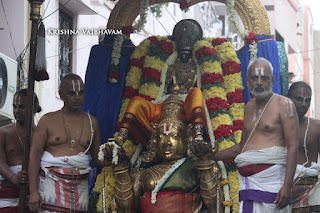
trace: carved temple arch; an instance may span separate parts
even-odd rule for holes
[[[260,0],[235,0],[235,10],[239,15],[244,25],[246,30],[253,32],[257,35],[270,35],[270,25],[267,13],[265,9]],[[120,0],[115,6],[110,15],[108,23],[107,28],[112,29],[120,29],[125,26],[131,26],[136,18],[139,14],[140,0]],[[180,0],[150,0],[149,5],[169,2],[178,3]],[[200,2],[204,2],[206,0],[192,0],[188,3],[191,6]],[[225,3],[225,0],[215,0],[218,2]]]

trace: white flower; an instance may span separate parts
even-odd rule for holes
[[[115,165],[119,164],[118,163],[118,157],[117,150],[120,149],[120,145],[119,147],[115,142],[111,141],[110,141],[106,143],[101,145],[99,148],[98,158],[100,161],[104,161],[104,156],[105,158],[104,154],[103,150],[104,150],[106,145],[108,144],[109,145],[113,145],[113,149],[112,158],[113,156],[112,163]]]
[[[249,35],[249,31],[245,30],[242,30],[242,29],[236,17],[236,13],[234,9],[234,0],[227,0],[226,2],[227,8],[227,12],[229,21],[234,27],[237,34],[243,39],[247,36]],[[258,49],[256,43],[254,44],[250,45],[249,44],[250,60],[251,61],[257,58]]]
[[[226,169],[223,162],[222,161],[218,161],[218,166],[219,166],[221,171],[222,179],[226,179],[228,178]],[[229,202],[230,200],[230,193],[229,186],[228,184],[224,184],[223,186],[224,196],[224,200]],[[230,212],[230,208],[229,206],[225,206],[225,213],[229,213]]]
[[[107,144],[102,144],[99,148],[98,158],[100,161],[104,161],[104,154],[103,150],[105,149],[105,145]]]
[[[149,6],[149,0],[142,0],[140,3],[140,10],[139,15],[140,13],[140,19],[138,21],[133,27],[136,32],[140,32],[143,28],[146,22],[148,8]]]

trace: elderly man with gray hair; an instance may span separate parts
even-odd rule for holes
[[[294,104],[290,99],[272,92],[272,87],[274,82],[273,69],[271,63],[267,60],[263,58],[257,58],[250,63],[248,67],[247,81],[249,90],[254,97],[245,107],[242,138],[240,143],[226,150],[220,151],[215,155],[215,160],[227,160],[234,159],[239,171],[240,191],[239,189],[240,208],[240,212],[271,212],[291,212],[289,204],[291,196],[291,187],[296,167],[297,156],[298,132],[298,119]]]

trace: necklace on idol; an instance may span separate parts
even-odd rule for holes
[[[76,136],[78,135],[79,131],[78,129],[75,134],[73,138],[72,135],[71,135],[69,127],[65,120],[64,113],[63,109],[62,111],[61,109],[62,115],[62,119],[66,135],[67,141],[70,141],[70,150],[73,150],[77,141],[80,143],[81,137],[82,139],[83,125],[83,114],[82,112],[81,119],[81,126],[80,135],[78,139],[79,140],[76,140]]]
[[[16,132],[18,136],[18,137],[23,149],[24,149],[24,145],[23,144],[22,139],[17,129],[16,122],[14,124]]]

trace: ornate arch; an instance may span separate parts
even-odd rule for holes
[[[270,35],[270,25],[267,13],[265,9],[260,0],[235,0],[235,10],[239,15],[244,25],[246,30],[253,32],[257,35]],[[120,0],[115,6],[110,15],[108,23],[107,28],[114,29],[120,29],[125,26],[132,26],[133,22],[139,14],[140,0]],[[173,2],[178,3],[179,0],[150,0],[149,5],[168,2]],[[189,4],[193,5],[206,0],[191,0]],[[218,2],[225,3],[225,0],[215,0]]]

